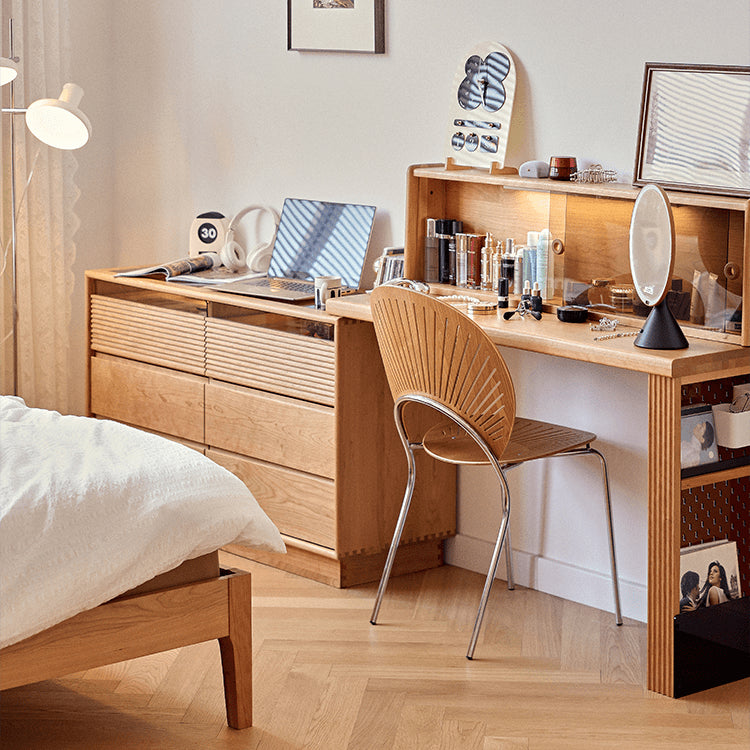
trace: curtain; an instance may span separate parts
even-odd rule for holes
[[[74,180],[77,162],[73,153],[48,147],[34,138],[26,128],[23,116],[14,115],[17,232],[16,273],[18,316],[17,339],[18,363],[18,392],[29,405],[67,412],[74,393],[68,366],[73,282],[72,266],[76,251],[74,236],[79,222],[73,209],[79,193]],[[20,59],[20,71],[15,83],[15,107],[25,107],[38,98],[57,98],[68,78],[69,56],[67,0],[2,0],[3,13],[2,46],[4,56],[9,54],[8,18],[13,18],[14,52]],[[12,391],[12,313],[10,304],[12,267],[9,248],[2,278],[2,387],[5,394]],[[11,237],[10,154],[10,115],[4,113],[2,133],[2,215],[2,248],[9,246]],[[3,105],[7,106],[10,86],[3,87]]]

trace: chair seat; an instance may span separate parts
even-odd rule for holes
[[[499,461],[504,465],[541,458],[583,447],[594,441],[597,437],[594,433],[570,428],[546,422],[516,417],[510,439]],[[425,451],[436,459],[450,463],[461,464],[488,464],[489,460],[477,443],[461,428],[453,422],[447,421],[431,428],[425,433],[422,442]]]

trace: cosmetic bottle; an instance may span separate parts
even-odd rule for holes
[[[521,296],[521,300],[527,302],[531,303],[531,286],[529,281],[525,279],[524,284],[523,291]]]
[[[532,311],[542,313],[542,295],[539,282],[534,282],[534,286],[531,295],[531,307]]]
[[[501,275],[502,242],[503,241],[497,241],[493,248],[491,258],[491,287],[493,291],[498,292],[498,282]]]
[[[537,281],[536,274],[537,245],[539,240],[539,232],[533,231],[527,232],[527,242],[524,248],[523,261],[523,276],[524,284],[527,280],[530,285]]]
[[[551,245],[552,245],[551,233],[549,229],[545,228],[539,234],[537,246],[536,271],[536,281],[538,282],[542,297],[546,299],[553,296],[552,281],[554,277],[550,268],[552,261]]]
[[[483,235],[473,234],[469,234],[468,247],[468,267],[467,271],[468,283],[469,288],[475,289],[479,289],[481,285],[481,256],[483,239]]]
[[[451,223],[448,250],[448,278],[447,283],[456,285],[456,243],[455,238],[456,234],[463,232],[463,225],[461,221],[453,220]]]
[[[440,283],[448,283],[449,267],[449,242],[451,238],[451,231],[454,220],[438,219],[436,222],[436,234],[438,249],[438,260],[439,266],[438,275]]]
[[[492,290],[492,241],[489,233],[487,233],[481,253],[481,290]]]
[[[427,225],[424,246],[424,280],[429,283],[437,283],[439,280],[439,264],[438,241],[436,234],[436,219],[429,217],[426,221]]]
[[[507,238],[505,245],[505,249],[501,258],[501,265],[500,276],[504,278],[508,279],[508,289],[509,293],[514,291],[514,268],[515,264],[514,249],[514,240],[511,238]]]
[[[508,308],[509,304],[509,281],[507,277],[500,277],[498,280],[498,308]]]
[[[468,253],[469,235],[462,233],[455,234],[456,272],[456,286],[466,288],[468,284],[467,280],[468,262]]]
[[[520,246],[515,249],[514,264],[514,294],[521,294],[523,287],[523,253],[524,247]]]

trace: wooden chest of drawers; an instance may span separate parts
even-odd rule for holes
[[[232,551],[339,587],[379,579],[406,483],[406,460],[392,420],[392,403],[371,323],[334,316],[309,307],[241,297],[157,280],[116,277],[114,271],[88,271],[86,280],[89,305],[89,413],[114,419],[185,442],[235,473],[244,481],[283,534],[289,552],[278,556],[233,546]],[[430,473],[432,481],[420,481],[397,563],[400,573],[442,564],[442,540],[455,533],[455,468],[427,460],[417,470]]]

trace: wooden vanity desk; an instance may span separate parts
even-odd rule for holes
[[[614,286],[631,283],[628,248],[630,215],[639,190],[624,184],[582,184],[495,174],[484,170],[430,165],[414,165],[407,172],[406,221],[404,277],[424,280],[423,248],[427,218],[462,219],[465,232],[492,233],[496,241],[514,237],[517,245],[524,243],[527,231],[548,228],[562,250],[554,256],[554,292],[546,303],[542,321],[514,316],[506,322],[500,314],[474,316],[496,345],[648,374],[648,689],[671,697],[694,691],[685,687],[675,636],[680,616],[680,546],[711,540],[712,535],[686,540],[682,520],[685,493],[700,491],[717,483],[725,483],[740,515],[750,495],[750,447],[733,454],[740,457],[735,467],[682,479],[680,461],[680,409],[692,398],[718,404],[718,391],[725,401],[733,383],[750,381],[750,205],[749,199],[668,191],[676,226],[676,258],[673,276],[680,283],[675,294],[691,295],[692,285],[708,281],[720,298],[718,314],[712,317],[691,298],[690,321],[679,320],[689,342],[689,349],[672,351],[635,348],[632,336],[594,341],[605,332],[592,332],[587,324],[561,323],[554,314],[557,305],[574,301],[565,298],[569,288],[584,296],[595,279],[605,279]],[[745,516],[732,534],[741,550],[740,574],[744,596],[750,591],[750,529]],[[327,310],[337,315],[371,320],[367,294],[329,301]],[[644,319],[633,313],[605,313],[620,320],[617,332],[639,331]],[[459,294],[493,298],[489,293],[432,283],[431,294]],[[726,680],[750,675],[746,642],[738,673],[728,674]],[[749,598],[737,602],[742,609],[746,634]],[[726,500],[719,513],[725,514],[731,501]],[[518,298],[511,297],[509,310],[514,308]]]
[[[721,378],[750,374],[750,348],[689,337],[690,348],[679,351],[652,351],[636,348],[631,337],[596,341],[588,325],[561,323],[551,311],[540,320],[514,318],[505,322],[500,316],[480,315],[474,317],[497,345],[645,373],[649,375],[648,398],[649,427],[648,442],[648,664],[647,688],[669,696],[674,696],[674,617],[678,612],[680,571],[679,558],[681,531],[681,490],[694,486],[750,477],[750,465],[684,480],[680,478],[680,432],[681,388],[685,385]],[[326,309],[334,314],[371,321],[368,295],[359,295],[330,301]]]

